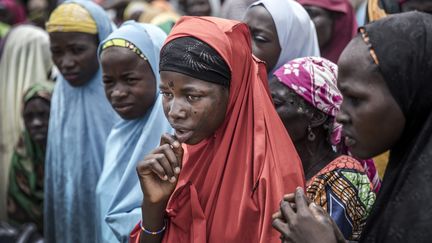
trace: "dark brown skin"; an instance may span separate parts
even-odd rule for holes
[[[47,140],[48,128],[50,113],[50,103],[42,98],[33,98],[28,101],[25,105],[23,113],[24,123],[27,130],[32,140],[42,148],[46,147]]]
[[[324,48],[329,42],[331,40],[333,32],[333,20],[331,12],[319,7],[315,6],[305,5],[304,7],[308,13],[310,17],[314,23],[317,33],[318,40],[320,49]]]
[[[211,16],[211,7],[209,1],[210,0],[183,0],[184,2],[184,9],[186,13],[186,15],[193,16]]]
[[[311,178],[329,163],[335,159],[338,155],[336,152],[334,152],[328,138],[329,132],[323,127],[329,117],[310,105],[306,105],[307,109],[302,108],[306,102],[297,94],[285,85],[278,81],[276,77],[275,77],[269,81],[269,85],[272,97],[276,110],[292,140],[302,161],[304,171],[307,181]],[[316,136],[314,141],[308,140],[308,127],[309,125]]]
[[[254,55],[266,63],[266,68],[268,74],[276,65],[281,52],[281,47],[279,41],[275,23],[274,22],[272,17],[265,7],[261,5],[257,5],[247,10],[246,14],[243,20],[249,27],[251,35],[252,45],[252,51]]]
[[[224,120],[229,98],[229,90],[222,86],[205,81],[193,78],[186,75],[174,72],[162,71],[160,89],[164,97],[163,104],[165,115],[172,126],[176,129],[175,135],[165,134],[161,137],[160,146],[145,157],[137,166],[137,171],[144,198],[142,206],[142,215],[145,215],[142,220],[142,224],[147,230],[156,231],[162,229],[164,225],[165,209],[168,201],[176,186],[182,165],[183,153],[183,149],[180,143],[192,144],[196,144],[213,135],[217,129],[221,126]],[[151,235],[141,232],[141,242],[151,243],[156,242],[161,242],[163,238],[163,233],[158,235]]]
[[[155,102],[156,92],[156,79],[149,63],[127,48],[119,47],[110,47],[102,52],[101,57],[101,63],[103,71],[103,79],[106,96],[117,113],[124,119],[129,120],[139,118],[145,115],[148,110]]]
[[[326,212],[326,211],[307,199],[302,188],[297,188],[295,193],[285,195],[280,205],[280,211],[274,214],[272,223],[273,227],[281,233],[281,242],[286,243],[310,243],[314,242],[327,243],[345,243],[345,239],[332,219]]]
[[[99,64],[97,56],[98,40],[97,36],[91,34],[75,32],[53,32],[49,34],[50,38],[50,46],[53,61],[63,76],[68,82],[71,85],[77,87],[85,84],[94,77],[99,67]]]
[[[344,98],[340,112],[337,116],[337,120],[343,124],[343,133],[349,137],[345,142],[351,144],[350,149],[354,156],[361,158],[369,158],[382,153],[392,148],[402,133],[405,123],[405,119],[399,107],[390,92],[388,87],[369,53],[368,47],[360,37],[356,37],[345,49],[339,60],[338,86]],[[295,196],[286,194],[285,198],[296,198],[288,203],[281,204],[280,212],[274,215],[273,226],[283,235],[283,242],[322,243],[329,243],[344,242],[343,237],[335,223],[325,211],[312,203],[308,204],[302,189],[297,189]],[[291,204],[295,204],[296,212],[289,208]]]
[[[338,87],[342,94],[344,99],[337,117],[337,121],[343,125],[343,135],[346,136],[345,143],[355,157],[362,159],[372,158],[390,149],[396,142],[401,135],[405,124],[405,118],[399,106],[391,94],[382,75],[378,72],[378,67],[374,64],[368,48],[364,41],[358,36],[349,44],[342,54],[338,64],[339,68],[338,81]]]

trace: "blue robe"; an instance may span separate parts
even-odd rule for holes
[[[95,227],[98,215],[96,210],[95,193],[97,183],[102,170],[105,145],[108,135],[115,122],[119,120],[118,116],[114,111],[105,97],[100,68],[92,79],[82,86],[73,87],[62,77],[57,81],[52,98],[48,137],[48,144],[45,165],[44,220],[44,235],[46,242],[76,243],[81,242],[96,242]],[[113,26],[108,16],[102,8],[91,1],[79,0],[67,1],[77,3],[87,9],[97,24],[99,41],[104,39],[113,31]]]
[[[117,38],[125,39],[138,47],[147,58],[157,81],[156,87],[156,100],[144,116],[133,120],[122,120],[115,125],[108,138],[105,155],[104,168],[97,186],[97,197],[99,217],[99,242],[128,242],[129,233],[141,218],[141,212],[142,194],[136,170],[137,163],[159,145],[161,134],[173,131],[164,114],[162,104],[162,97],[159,93],[159,52],[167,35],[162,30],[155,26],[128,21],[115,31],[104,41],[100,45],[99,50],[106,41]]]

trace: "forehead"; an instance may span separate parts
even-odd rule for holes
[[[49,109],[50,109],[50,102],[40,97],[35,97],[33,98],[32,98],[25,103],[24,110],[25,113],[38,111],[42,109],[44,110]]]
[[[189,89],[206,90],[210,91],[215,90],[221,90],[221,85],[216,84],[203,80],[195,78],[192,77],[181,73],[169,71],[162,71],[160,72],[161,80],[161,86],[164,87],[174,89]]]
[[[356,37],[347,46],[342,53],[338,62],[338,87],[342,93],[349,91],[359,91],[363,92],[376,91],[379,89],[387,88],[383,77],[379,71],[378,66],[374,63],[370,53],[369,47],[366,44],[360,37]]]
[[[103,50],[100,57],[102,66],[108,66],[123,70],[131,70],[139,72],[153,72],[150,63],[142,58],[136,53],[129,49],[124,47],[113,46]],[[104,67],[103,71],[105,73],[111,69],[106,70]]]
[[[274,28],[275,30],[275,25],[272,16],[264,6],[260,4],[252,7],[248,9],[244,18],[243,21],[248,24],[250,28],[262,28],[269,29]]]
[[[92,45],[90,44],[96,45],[98,39],[96,35],[92,34],[76,32],[52,32],[50,33],[49,34],[50,38],[50,42],[52,46],[60,46],[74,44],[81,44]]]

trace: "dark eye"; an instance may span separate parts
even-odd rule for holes
[[[62,53],[60,49],[56,48],[52,48],[51,51],[52,55],[58,56],[62,54],[60,53]]]
[[[269,39],[263,36],[258,34],[255,34],[252,36],[254,41],[262,43],[266,43],[269,42]]]
[[[275,97],[272,97],[275,108],[277,108],[281,106],[282,104],[283,106],[283,101]]]
[[[73,48],[72,46],[72,50],[71,48],[73,54],[79,54],[83,53],[86,49],[85,47],[75,46]]]
[[[138,80],[133,78],[129,78],[125,81],[129,84],[135,84],[137,81]]]
[[[107,78],[103,78],[103,82],[105,85],[109,85],[113,84],[113,81],[112,80]]]
[[[360,105],[361,100],[359,98],[352,96],[346,96],[344,97],[346,101],[350,103],[352,106],[356,107]]]
[[[188,95],[187,98],[188,100],[194,102],[192,101],[197,101],[202,97],[200,96],[192,95]]]
[[[163,91],[160,91],[160,92],[163,96],[164,98],[168,98],[169,99],[173,97],[173,95],[171,93]]]

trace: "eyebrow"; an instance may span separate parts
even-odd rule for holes
[[[198,89],[194,87],[189,87],[187,86],[181,89],[182,92],[205,92],[202,90]]]

